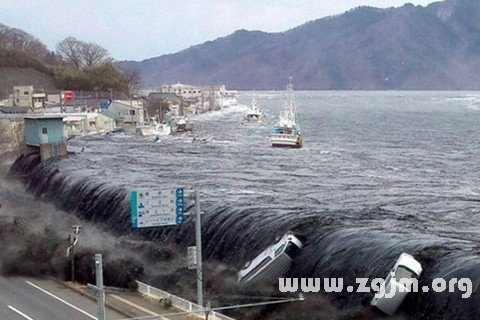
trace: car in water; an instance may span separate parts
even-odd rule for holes
[[[402,253],[396,262],[393,268],[385,279],[384,285],[382,285],[380,291],[376,293],[370,304],[378,309],[388,315],[394,315],[412,288],[408,283],[409,280],[419,278],[423,270],[421,264],[411,255],[406,253]]]
[[[279,241],[271,245],[252,260],[246,263],[243,269],[238,272],[238,282],[243,283],[270,280],[284,276],[289,271],[294,259],[302,248],[303,244],[299,238],[291,233],[284,234]]]

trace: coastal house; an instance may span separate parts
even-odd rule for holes
[[[209,96],[226,96],[229,92],[224,85],[197,86],[178,83],[176,84],[170,84],[162,85],[161,90],[162,93],[173,93],[182,98],[183,99],[190,99],[194,98],[198,99],[205,98]]]
[[[148,99],[149,103],[152,102],[159,101],[164,102],[168,104],[169,113],[175,116],[180,116],[184,115],[183,110],[183,108],[186,103],[185,104],[185,99],[180,98],[177,94],[173,93],[155,92],[151,92],[153,93],[148,94]]]
[[[186,99],[191,98],[200,98],[202,95],[203,88],[199,86],[188,85],[184,84],[177,83],[177,84],[170,85],[170,84],[166,85],[162,85],[161,92],[164,93],[172,93],[178,96],[179,97]]]
[[[64,129],[63,115],[47,114],[30,114],[24,116],[25,121],[24,130],[24,140],[26,152],[36,152],[40,154],[42,161],[46,160],[52,157],[67,155],[66,139]]]
[[[176,84],[171,84],[163,85],[161,90],[163,94],[174,94],[181,98],[184,106],[196,105],[195,113],[199,113],[214,110],[218,110],[224,107],[234,106],[237,102],[236,97],[237,92],[226,89],[225,85],[195,86],[178,83]],[[152,93],[158,95],[158,93]]]
[[[137,101],[131,101],[113,100],[109,105],[107,110],[115,114],[115,115],[123,117],[123,124],[126,126],[134,127],[145,124],[144,111],[143,106]]]
[[[66,113],[62,114],[63,116],[63,120],[65,124],[65,131],[67,136],[70,137],[81,136],[91,134],[97,132],[96,122],[97,114],[96,112],[79,112],[77,113]]]
[[[0,113],[0,157],[14,154],[19,154],[22,148],[22,144],[24,140],[24,120],[22,114],[4,114]]]
[[[13,90],[13,94],[12,101],[13,101],[12,106],[19,107],[33,107],[33,96],[34,90],[33,86],[29,85],[31,86],[14,86]]]
[[[102,110],[104,111],[96,113],[95,125],[98,132],[106,132],[111,131],[123,124],[123,117],[116,115],[113,113],[107,110]]]
[[[8,97],[0,102],[1,107],[9,108],[27,108],[31,111],[37,112],[41,111],[45,108],[48,103],[52,104],[51,100],[55,100],[55,94],[47,94],[43,89],[35,88],[31,85],[23,86],[13,86],[13,94],[9,94]],[[8,113],[14,113],[13,111]]]

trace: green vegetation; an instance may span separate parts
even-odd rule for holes
[[[53,76],[52,69],[41,62],[27,53],[19,49],[4,49],[0,48],[0,67],[26,68],[32,68],[40,72],[48,74]]]
[[[92,91],[105,91],[111,89],[115,91],[127,92],[128,90],[126,78],[124,73],[110,62],[105,62],[97,66],[85,67],[82,69],[78,69],[63,65],[53,67],[53,75],[58,87],[62,89],[66,89]]]
[[[0,68],[12,68],[33,69],[52,78],[55,85],[58,89],[63,89],[91,91],[101,91],[112,90],[118,92],[128,93],[131,86],[131,77],[118,67],[108,55],[108,51],[93,43],[86,43],[71,37],[59,42],[56,53],[50,51],[36,38],[18,29],[12,29],[0,24]],[[9,87],[13,87],[18,79],[12,77]]]

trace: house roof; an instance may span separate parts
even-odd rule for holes
[[[29,111],[29,107],[0,107],[0,113],[9,114],[24,114],[28,112]]]
[[[35,120],[40,119],[62,119],[62,121],[64,117],[63,115],[55,114],[45,114],[41,113],[37,114],[30,113],[32,114],[27,114],[23,117],[26,119],[31,119]]]
[[[180,98],[174,93],[152,92],[154,93],[152,93],[148,94],[148,99],[169,100],[180,100]]]
[[[127,101],[124,101],[114,100],[110,103],[109,108],[113,107],[114,108],[118,107],[123,108],[132,109],[130,108],[139,109],[143,109],[143,107],[139,105],[135,104],[131,104]]]
[[[107,110],[102,110],[102,112],[99,112],[102,114],[115,120],[116,121],[124,120],[125,117],[121,115],[119,115],[111,111]]]

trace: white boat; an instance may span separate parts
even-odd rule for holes
[[[163,135],[169,135],[172,133],[171,126],[167,124],[152,124],[150,125],[140,126],[136,128],[137,129],[135,130],[143,136],[149,136],[158,135],[156,136]]]
[[[285,105],[279,116],[279,120],[272,130],[271,139],[273,147],[279,147],[300,148],[303,146],[302,135],[298,120],[294,98],[293,90],[293,86],[291,82],[292,78],[290,77],[290,81],[287,87],[287,93]]]
[[[265,122],[265,116],[258,106],[257,102],[255,98],[252,98],[251,106],[250,107],[246,112],[244,118],[248,121],[252,121]]]
[[[268,280],[278,278],[283,276],[287,273],[291,266],[295,257],[303,246],[303,243],[295,236],[293,234],[287,233],[276,243],[267,248],[254,259],[246,263],[243,269],[238,272],[238,282],[243,283],[260,280]]]
[[[188,122],[184,117],[183,117],[176,121],[176,127],[175,132],[189,132],[193,130],[193,125]]]
[[[224,95],[221,96],[221,100],[220,105],[221,103],[222,108],[232,107],[237,106],[238,101],[237,100],[236,96],[238,92],[234,90],[228,90],[230,91],[226,91]]]

